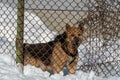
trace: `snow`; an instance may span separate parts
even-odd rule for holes
[[[24,68],[24,74],[20,73],[20,72],[16,64],[14,57],[10,55],[9,54],[8,56],[9,52],[6,54],[1,54],[0,52],[0,80],[120,80],[120,77],[112,77],[104,78],[96,76],[95,77],[95,72],[91,71],[90,73],[86,73],[82,71],[78,70],[80,71],[77,71],[75,75],[70,74],[70,75],[63,76],[63,72],[62,72],[59,74],[55,74],[51,76],[48,76],[51,74],[46,71],[44,73],[40,68],[36,68],[36,67],[30,65],[26,65]],[[119,42],[118,39],[117,41]]]
[[[110,77],[111,75],[118,76],[119,76],[120,72],[120,65],[119,67],[120,63],[120,39],[113,39],[105,40],[98,38],[90,38],[86,39],[86,42],[82,43],[79,47],[78,49],[79,53],[79,57],[80,59],[77,65],[77,68],[80,69],[85,70],[83,71],[89,72],[91,70],[95,71],[96,76],[97,75],[101,75],[99,76],[106,77],[104,76]],[[85,65],[81,67],[80,67],[81,65]],[[87,65],[86,67],[84,66]]]
[[[50,76],[50,73],[46,72],[48,71],[43,72],[40,68],[36,68],[36,67],[30,65],[26,65],[24,68],[24,74],[20,73],[20,72],[15,62],[14,58],[8,55],[4,54],[0,54],[0,80],[120,80],[120,77],[114,77],[104,78],[96,76],[95,75],[95,74],[92,70],[90,73],[86,73],[81,71],[77,71],[76,74],[72,75],[74,74],[70,74],[65,76],[62,74],[55,74]]]
[[[82,62],[81,61],[80,64],[83,63],[81,62],[91,64],[106,62],[115,60],[114,61],[120,60],[120,54],[119,56],[120,50],[120,39],[117,39],[113,40],[115,39],[107,40],[107,43],[105,40],[98,38],[88,38],[85,43],[81,44],[78,49],[79,53],[80,53],[79,56],[81,59]]]
[[[13,58],[9,56],[10,55],[0,54],[0,80],[17,80],[18,78],[18,80],[23,78],[22,74],[18,71],[17,66],[16,66],[14,58]],[[13,77],[12,78],[12,76],[13,76]]]

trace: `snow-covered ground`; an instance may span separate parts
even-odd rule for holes
[[[15,62],[14,58],[8,55],[4,54],[0,54],[0,80],[120,80],[120,77],[114,77],[104,78],[96,76],[95,75],[95,74],[92,70],[90,73],[86,73],[81,71],[77,71],[76,74],[72,75],[72,74],[64,76],[63,75],[61,71],[61,74],[55,74],[51,76],[48,75],[51,75],[47,72],[48,71],[44,72],[39,68],[35,68],[35,67],[30,65],[26,65],[24,68],[24,74],[20,73],[20,72]]]

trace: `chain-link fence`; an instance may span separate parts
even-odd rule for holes
[[[120,76],[120,0],[25,0],[24,23],[24,43],[28,43],[32,44],[39,43],[46,43],[50,41],[53,41],[56,35],[61,34],[65,31],[65,24],[68,23],[71,25],[76,26],[79,21],[81,21],[85,24],[84,27],[85,28],[84,33],[84,39],[82,43],[79,47],[78,49],[79,57],[77,65],[77,70],[82,70],[86,72],[88,72],[92,70],[96,72],[96,75],[107,76]],[[16,57],[15,50],[16,52],[15,44],[17,32],[17,5],[18,1],[16,0],[0,0],[0,49],[0,53],[10,54],[12,56]]]

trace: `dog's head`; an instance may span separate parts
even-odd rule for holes
[[[80,44],[82,42],[83,38],[84,26],[83,28],[84,24],[83,23],[79,23],[78,27],[72,26],[72,27],[68,24],[66,24],[66,32],[65,30],[66,34],[66,38],[67,42],[71,44],[72,46],[77,48]]]

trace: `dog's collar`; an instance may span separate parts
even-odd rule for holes
[[[65,45],[63,45],[61,46],[64,51],[67,55],[71,57],[69,61],[67,62],[67,66],[73,62],[76,58],[76,56],[79,54],[75,53],[77,54],[74,54],[68,51],[65,47]]]
[[[78,53],[74,54],[68,51],[65,47],[65,45],[63,45],[61,46],[65,53],[70,56],[73,57],[77,56],[79,54],[76,54]]]

